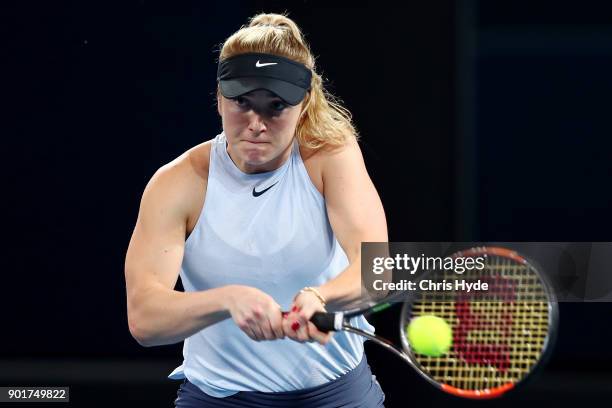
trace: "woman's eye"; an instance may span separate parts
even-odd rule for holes
[[[239,97],[234,98],[234,102],[239,106],[243,107],[247,105],[247,102],[245,98],[239,96]]]
[[[281,111],[287,107],[287,104],[281,101],[276,101],[272,103],[272,108],[276,111]]]

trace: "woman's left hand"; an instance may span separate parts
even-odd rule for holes
[[[315,312],[324,312],[326,311],[320,299],[312,291],[303,291],[296,295],[289,313],[283,316],[283,329],[286,336],[294,340],[302,342],[311,341],[315,341],[324,345],[331,339],[333,333],[325,333],[318,330],[310,320],[310,319]]]

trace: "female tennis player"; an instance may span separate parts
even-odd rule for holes
[[[320,332],[308,321],[315,312],[359,298],[361,292],[360,263],[361,242],[387,240],[386,221],[381,201],[367,173],[349,112],[324,90],[321,76],[316,72],[314,58],[297,25],[284,15],[259,14],[224,42],[219,56],[217,97],[223,132],[158,169],[143,193],[139,214],[126,257],[126,276],[129,329],[136,340],[146,347],[184,341],[184,361],[169,377],[183,380],[175,403],[177,407],[287,407],[299,403],[301,407],[383,407],[384,394],[372,375],[364,355],[362,337],[344,331],[331,335]],[[370,331],[372,326],[361,316],[354,324]],[[185,293],[173,290],[180,274]]]

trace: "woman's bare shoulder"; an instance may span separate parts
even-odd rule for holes
[[[160,167],[151,178],[145,190],[151,190],[159,193],[155,195],[168,195],[173,196],[178,200],[184,202],[186,198],[198,190],[197,186],[206,185],[208,177],[208,171],[210,159],[210,151],[212,141],[207,141],[191,148],[174,159]]]
[[[185,159],[192,171],[205,180],[207,180],[210,160],[210,155],[212,144],[212,140],[209,140],[194,147],[185,152]]]
[[[325,146],[315,149],[304,146],[300,146],[300,154],[309,175],[313,183],[322,194],[324,190],[324,168],[329,167],[329,163],[338,160],[338,155],[340,157],[361,152],[356,138],[352,138],[340,146]]]
[[[300,146],[300,153],[304,161],[308,160],[319,161],[323,161],[328,160],[336,155],[352,151],[361,151],[356,137],[351,137],[345,141],[342,145],[333,145],[335,146],[325,145],[316,149],[311,148],[304,146]]]
[[[327,164],[345,156],[354,156],[356,155],[361,156],[361,150],[358,142],[356,138],[351,138],[342,145],[334,146],[326,146],[316,149],[309,148],[305,146],[300,146],[300,153],[302,158],[305,163],[312,163],[313,166],[321,167],[321,168]]]
[[[170,162],[160,167],[152,177],[147,186],[143,195],[141,207],[145,209],[152,207],[158,212],[174,214],[173,219],[185,222],[187,235],[191,232],[200,213],[207,188],[210,153],[212,141],[207,141],[191,148]]]

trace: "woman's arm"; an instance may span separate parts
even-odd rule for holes
[[[339,308],[343,305],[359,299],[362,295],[361,276],[361,242],[388,242],[388,236],[385,215],[380,198],[367,172],[359,146],[355,139],[343,147],[330,151],[320,152],[324,194],[329,220],[338,241],[347,255],[350,265],[336,277],[316,289],[329,305]],[[284,321],[284,330],[288,337],[301,341],[315,340],[324,343],[330,339],[329,335],[319,332],[309,320],[314,312],[325,310],[319,298],[311,291],[304,291],[295,297],[292,311]]]
[[[357,140],[353,140],[344,147],[326,155],[322,168],[324,192],[329,220],[338,241],[347,255],[349,262],[349,267],[333,279],[318,288],[319,291],[329,304],[340,305],[348,303],[359,298],[361,294],[361,242],[388,242],[388,237],[386,220],[383,207],[379,196],[367,172]]]
[[[146,188],[142,198],[137,222],[127,252],[125,266],[128,318],[130,332],[139,343],[145,346],[168,344],[178,342],[209,325],[229,317],[223,303],[226,289],[222,288],[200,292],[185,293],[174,290],[183,256],[188,212],[188,203],[194,199],[185,187],[195,180],[186,166],[190,165],[180,158],[174,162],[161,168],[152,178]]]

